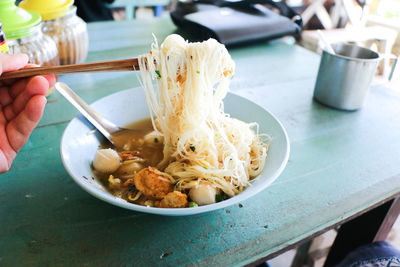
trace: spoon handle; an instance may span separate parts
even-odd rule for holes
[[[99,114],[96,112],[85,102],[69,87],[64,83],[58,81],[55,85],[55,87],[61,95],[62,95],[87,119],[112,143],[111,138],[112,134],[120,130],[120,128],[109,121],[105,119]]]
[[[317,34],[318,34],[320,39],[324,45],[324,48],[330,53],[334,55],[336,54],[330,43],[325,36],[325,35],[321,30],[317,30]]]

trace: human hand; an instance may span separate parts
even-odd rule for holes
[[[39,76],[23,79],[15,79],[5,80],[0,82],[0,173],[8,171],[18,152],[27,141],[30,135],[42,116],[46,102],[45,94],[49,88],[53,86],[56,80],[55,75],[48,75],[44,76]],[[13,55],[0,54],[0,75],[4,72],[16,70],[22,68],[27,65],[28,58],[25,54]]]

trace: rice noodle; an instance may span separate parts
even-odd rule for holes
[[[163,160],[156,167],[175,178],[177,189],[184,189],[202,180],[210,182],[230,196],[237,194],[249,185],[249,181],[260,173],[264,166],[270,139],[267,135],[258,135],[258,123],[247,123],[230,117],[224,112],[223,99],[229,90],[229,85],[234,73],[235,65],[224,45],[212,39],[199,43],[188,43],[178,35],[169,35],[160,47],[155,39],[150,53],[139,57],[140,74],[155,131],[164,136]]]

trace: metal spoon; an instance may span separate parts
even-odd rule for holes
[[[334,55],[336,54],[333,48],[330,43],[327,39],[325,35],[321,30],[317,30],[317,34],[318,34],[320,39],[324,45],[325,49],[330,53]]]
[[[85,102],[68,86],[64,83],[58,81],[55,85],[56,90],[68,100],[82,115],[92,123],[94,127],[98,129],[112,144],[118,148],[122,148],[124,144],[118,142],[116,136],[124,134],[137,134],[143,131],[139,130],[133,129],[128,129],[117,126],[104,118],[99,114],[95,111]]]

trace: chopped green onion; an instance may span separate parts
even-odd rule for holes
[[[155,74],[156,73],[158,77],[156,78],[160,79],[161,77],[160,71],[159,70],[155,70]]]
[[[190,148],[194,153],[195,151],[195,146],[191,145],[190,144]]]
[[[199,205],[195,202],[190,202],[189,205],[189,207],[196,207]]]
[[[158,138],[154,138],[154,142],[157,143],[159,142]]]
[[[198,70],[195,72],[198,74],[200,74],[200,71]]]

